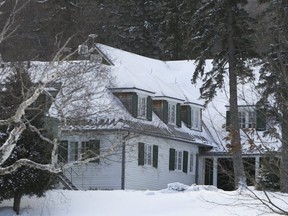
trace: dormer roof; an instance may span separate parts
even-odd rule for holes
[[[100,44],[97,44],[98,49],[113,62],[114,66],[112,70],[116,79],[116,89],[140,89],[149,92],[154,92],[153,100],[161,100],[174,101],[178,103],[182,103],[187,102],[201,105],[205,103],[199,99],[199,86],[191,84],[190,77],[192,78],[192,71],[195,66],[193,61],[169,61],[167,62],[149,58]]]

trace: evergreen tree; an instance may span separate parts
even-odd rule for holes
[[[264,26],[261,32],[269,37],[270,46],[269,49],[261,54],[263,59],[262,70],[260,78],[262,82],[259,86],[263,89],[262,100],[266,106],[267,112],[271,119],[278,121],[280,120],[281,130],[281,139],[282,143],[281,154],[280,181],[280,188],[282,192],[288,193],[288,120],[288,88],[287,90],[288,82],[288,9],[288,3],[286,0],[270,1],[264,1],[267,9],[263,14],[262,20]],[[270,128],[270,131],[275,131],[274,128]],[[269,134],[273,136],[276,134]],[[268,16],[271,19],[267,19]],[[275,100],[271,100],[272,97]],[[258,38],[263,38],[259,36]]]
[[[0,199],[7,199],[14,198],[13,210],[19,215],[21,196],[26,195],[33,196],[31,195],[43,196],[45,191],[50,188],[53,178],[53,177],[49,172],[25,167],[21,167],[16,171],[8,175],[0,176]],[[45,164],[50,162],[50,155],[52,150],[52,146],[41,139],[38,134],[31,129],[30,124],[35,126],[45,134],[43,130],[43,115],[44,115],[41,104],[36,104],[27,111],[25,118],[27,129],[22,134],[17,144],[8,160],[4,163],[4,167],[11,165],[18,160],[22,158],[33,160],[35,162]],[[17,64],[13,67],[14,69],[12,75],[7,77],[5,84],[5,88],[1,93],[1,104],[0,115],[2,119],[9,118],[15,111],[18,106],[23,100],[25,97],[29,96],[29,91],[33,86],[27,71],[22,63]],[[6,132],[9,131],[9,126],[7,127],[2,126],[1,129],[1,137],[0,141],[3,142],[6,140],[7,136]]]
[[[197,66],[193,75],[193,82],[196,82],[197,78],[202,77],[203,84],[200,90],[201,96],[207,103],[214,98],[217,89],[222,89],[224,82],[224,77],[228,75],[229,81],[229,91],[230,97],[229,101],[230,107],[230,125],[226,125],[229,129],[229,138],[231,143],[229,149],[233,159],[234,177],[234,183],[236,188],[241,184],[245,184],[246,180],[243,163],[242,154],[242,149],[240,137],[240,129],[238,115],[237,86],[238,81],[243,80],[248,77],[252,77],[252,72],[247,63],[250,57],[254,55],[251,44],[250,38],[252,31],[247,23],[252,21],[242,6],[248,2],[245,0],[209,0],[204,3],[196,13],[192,16],[190,32],[188,35],[187,51],[191,52],[191,57],[195,53],[199,54],[196,58]],[[208,57],[213,59],[213,67],[209,72],[204,72],[205,68],[205,62]]]

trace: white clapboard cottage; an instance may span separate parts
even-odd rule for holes
[[[179,182],[190,185],[198,181],[200,171],[198,169],[199,154],[213,148],[215,141],[202,119],[203,102],[199,98],[197,86],[192,86],[190,80],[193,62],[183,61],[165,62],[148,58],[106,46],[98,44],[95,52],[102,55],[94,58],[108,65],[107,73],[111,73],[114,80],[113,85],[109,86],[104,95],[99,99],[99,103],[106,102],[110,108],[105,109],[105,113],[99,115],[93,120],[78,127],[68,128],[62,131],[62,143],[59,153],[59,161],[71,163],[83,157],[82,153],[88,150],[101,156],[98,160],[85,164],[72,166],[64,171],[65,176],[76,188],[85,190],[92,189],[158,189],[165,188],[170,182]]]
[[[229,120],[229,105],[228,92],[224,89],[218,92],[216,98],[204,109],[204,102],[199,99],[199,88],[201,84],[191,85],[191,79],[195,66],[194,61],[161,61],[141,56],[104,45],[98,44],[92,49],[88,51],[87,47],[80,47],[80,53],[84,54],[84,58],[89,57],[98,64],[103,64],[110,77],[110,83],[106,85],[103,80],[91,77],[88,85],[96,91],[100,88],[101,96],[92,98],[91,102],[97,106],[103,104],[102,108],[95,113],[92,105],[90,118],[81,122],[76,126],[65,126],[62,131],[58,158],[60,163],[73,163],[91,155],[99,155],[99,159],[83,164],[76,164],[64,170],[62,181],[65,186],[82,190],[97,189],[159,189],[166,188],[167,184],[173,182],[180,182],[188,185],[195,184],[211,184],[224,189],[234,189],[229,175],[223,171],[223,166],[231,170],[231,157],[227,151],[228,140],[224,138],[228,135],[225,126]],[[252,84],[239,85],[239,101],[240,111],[239,118],[241,122],[244,158],[247,162],[247,170],[254,179],[259,174],[260,158],[268,142],[263,137],[263,132],[266,128],[266,121],[257,100],[257,92]],[[269,139],[269,147],[279,145],[278,141]],[[212,67],[211,61],[207,60],[207,68]]]

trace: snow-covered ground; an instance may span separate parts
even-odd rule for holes
[[[201,216],[229,216],[235,215],[239,216],[274,215],[258,201],[251,197],[251,191],[247,190],[229,192],[220,190],[212,186],[186,186],[179,184],[173,184],[166,189],[158,191],[71,191],[55,190],[48,192],[44,198],[33,198],[24,197],[22,201],[20,215],[23,216],[115,216]],[[5,201],[0,204],[0,216],[16,216],[11,209],[12,201]],[[271,193],[271,198],[278,205],[287,209],[288,197],[282,194]],[[251,190],[260,196],[264,195],[260,192]]]

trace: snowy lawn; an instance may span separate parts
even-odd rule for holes
[[[268,215],[273,215],[255,199],[251,198],[251,192],[247,191],[238,191],[226,192],[210,186],[193,186],[189,187],[178,184],[174,184],[166,189],[158,191],[73,191],[55,190],[48,192],[44,198],[33,198],[24,197],[21,204],[21,216],[115,216],[203,216],[230,216],[235,215],[239,216]],[[0,216],[16,216],[11,209],[12,201],[5,201],[0,204]],[[272,193],[271,198],[280,206],[287,208],[288,196]],[[262,192],[254,191],[257,195],[262,196]],[[180,192],[175,190],[184,190]]]

